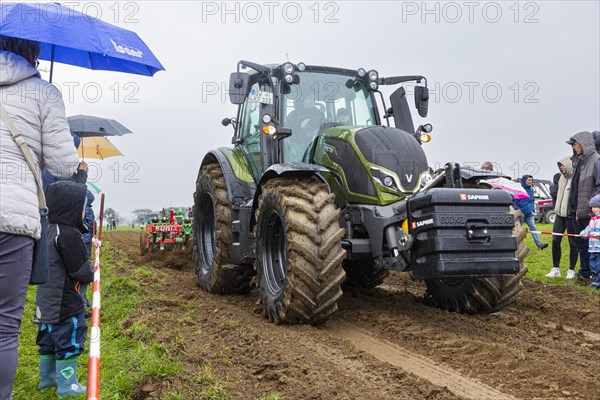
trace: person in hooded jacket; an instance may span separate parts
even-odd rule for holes
[[[574,228],[571,218],[568,217],[568,202],[571,186],[573,171],[572,160],[567,156],[560,160],[557,164],[560,171],[560,177],[558,181],[558,187],[554,201],[556,217],[553,226],[553,232],[563,234],[565,231],[569,234],[577,234]],[[549,273],[544,276],[552,278],[561,277],[560,266],[560,262],[562,254],[561,247],[563,236],[554,235],[552,239],[552,256],[553,266]],[[576,241],[576,237],[568,237],[570,250],[569,255],[569,267],[566,278],[571,279],[575,278],[575,269],[579,254],[577,250]]]
[[[37,185],[22,153],[5,123],[0,121],[0,158],[2,165],[0,173],[0,370],[0,400],[11,399],[17,366],[18,354],[18,338],[32,266],[34,242],[40,238],[41,229]],[[38,172],[45,167],[53,176],[66,179],[74,174],[80,162],[70,134],[61,93],[56,87],[41,79],[36,67],[40,49],[39,43],[0,35],[0,97],[2,106],[31,150]]]
[[[521,179],[521,185],[530,197],[524,199],[514,200],[513,205],[516,210],[520,210],[522,214],[520,218],[521,224],[526,223],[529,227],[531,231],[537,231],[534,218],[534,204],[535,200],[532,186],[533,184],[533,177],[530,175],[523,175]],[[549,246],[541,241],[538,233],[532,233],[532,236],[537,247],[542,250]]]
[[[574,170],[572,180],[571,188],[568,199],[568,213],[569,217],[572,221],[575,232],[579,232],[585,229],[591,218],[591,208],[589,204],[590,199],[595,195],[600,193],[600,155],[597,153],[593,136],[590,132],[584,131],[572,136],[566,143],[572,146],[573,154],[571,158]],[[578,283],[585,285],[590,283],[591,271],[589,265],[590,254],[588,250],[589,242],[587,238],[579,237],[575,241],[580,257],[580,267],[576,277]]]
[[[556,205],[558,192],[559,188],[559,181],[561,176],[564,176],[559,172],[554,175],[552,180],[552,184],[549,186],[549,190],[551,198],[553,202],[553,205]]]
[[[82,238],[86,248],[88,260],[90,260],[92,255],[92,240],[95,234],[95,217],[92,204],[95,199],[93,193],[89,190],[87,190],[86,197],[86,201],[85,214],[83,223],[86,228],[86,232],[83,233]],[[86,309],[90,308],[91,304],[87,298],[87,284],[82,284],[80,292]],[[84,314],[86,318],[91,317],[91,312],[87,311]]]
[[[87,230],[83,224],[87,189],[85,185],[69,181],[59,181],[49,186],[47,192],[49,228],[48,233],[49,281],[38,287],[36,299],[36,316],[40,321],[36,342],[39,346],[40,362],[40,382],[37,389],[57,386],[56,394],[60,397],[82,394],[87,388],[78,383],[77,376],[77,358],[85,349],[87,326],[84,316],[85,305],[80,294],[81,284],[93,282],[93,273],[90,265],[87,251],[81,235]]]

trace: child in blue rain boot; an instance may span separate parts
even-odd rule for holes
[[[590,262],[589,262],[591,273],[591,281],[590,285],[600,290],[600,195],[596,195],[588,202],[594,215],[591,219],[588,225],[579,235],[589,239],[589,244]]]
[[[39,347],[40,361],[40,382],[37,389],[57,386],[57,397],[77,396],[86,392],[86,388],[77,381],[77,357],[84,352],[87,333],[87,326],[84,316],[84,304],[79,292],[81,284],[93,282],[93,275],[87,251],[82,239],[82,233],[86,231],[82,221],[85,207],[87,190],[85,185],[67,181],[61,181],[50,185],[46,193],[49,223],[48,236],[49,281],[37,287],[36,316],[40,321],[36,343]]]

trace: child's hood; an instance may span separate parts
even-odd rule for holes
[[[87,190],[86,197],[87,195],[87,202],[86,207],[91,207],[93,202],[95,199],[95,198],[93,194],[90,190]]]
[[[87,189],[86,185],[77,183],[70,181],[60,181],[50,185],[46,193],[46,197],[48,210],[48,217],[49,223],[55,224],[59,224],[73,227],[83,232],[87,231],[83,224],[82,217]]]

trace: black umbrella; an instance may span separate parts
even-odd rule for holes
[[[131,131],[116,120],[85,115],[75,115],[67,118],[71,132],[76,135],[81,137],[92,136],[121,136],[125,134],[132,133]]]

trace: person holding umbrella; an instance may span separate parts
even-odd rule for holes
[[[0,400],[11,399],[17,365],[18,351],[18,337],[32,265],[34,240],[40,239],[40,215],[36,181],[28,167],[24,156],[4,120],[0,126],[0,158],[4,166],[0,185],[0,281]],[[12,121],[33,154],[34,162],[40,167],[46,166],[53,176],[67,178],[73,175],[80,162],[70,134],[61,94],[57,88],[42,79],[37,69],[40,46],[37,42],[0,35],[0,93],[2,114]],[[13,166],[13,172],[9,173],[8,166]]]
[[[522,214],[520,218],[521,224],[526,223],[529,227],[531,231],[537,232],[534,219],[534,194],[532,186],[533,182],[533,177],[527,174],[522,176],[521,181],[521,185],[528,195],[526,198],[518,199],[514,199],[513,205],[516,210],[521,210]],[[547,248],[549,244],[541,242],[539,235],[532,232],[532,236],[537,247],[541,250]]]

